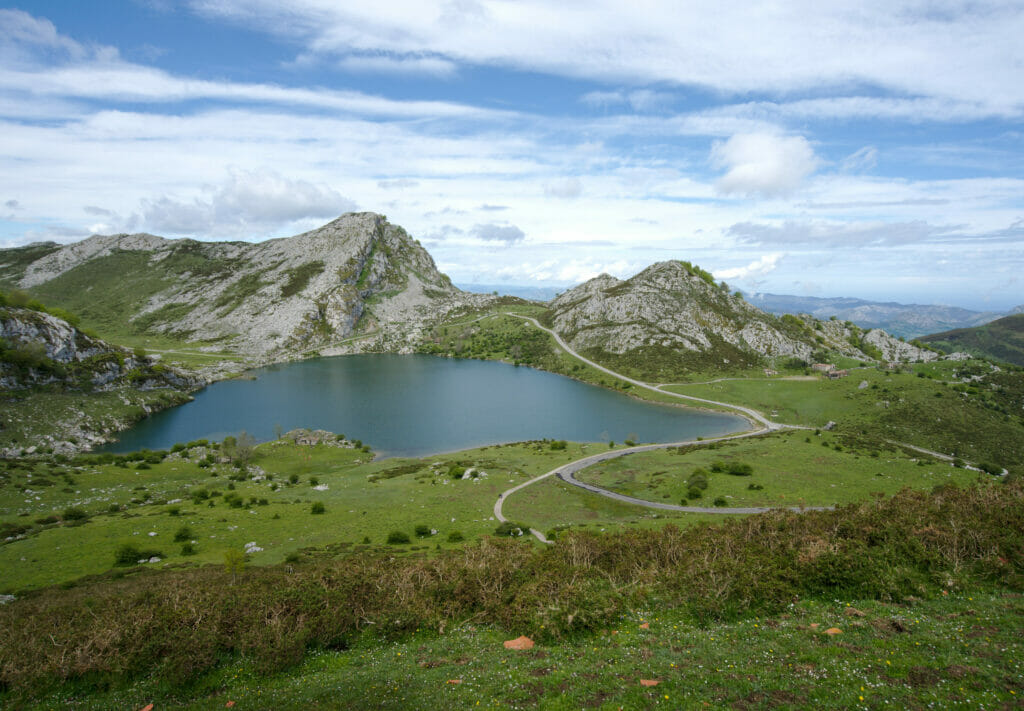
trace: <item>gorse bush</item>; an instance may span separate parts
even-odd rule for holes
[[[1022,589],[1024,580],[1024,488],[1018,482],[920,492],[906,490],[887,500],[873,500],[830,511],[796,513],[785,510],[686,529],[632,530],[611,534],[563,531],[556,545],[539,548],[525,541],[490,538],[429,557],[360,552],[341,558],[230,571],[217,566],[170,570],[142,569],[122,578],[90,579],[68,589],[44,589],[0,607],[0,686],[26,694],[37,685],[81,677],[102,685],[149,672],[173,685],[186,683],[210,672],[229,655],[246,654],[261,673],[271,673],[299,662],[309,648],[339,648],[367,628],[391,638],[468,619],[543,640],[618,625],[623,613],[652,604],[680,610],[698,623],[778,613],[799,596],[899,601],[908,596],[927,596],[976,582]],[[124,565],[150,554],[129,547]]]

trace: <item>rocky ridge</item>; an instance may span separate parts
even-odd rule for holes
[[[44,312],[8,306],[0,308],[0,389],[15,390],[37,386],[58,384],[76,389],[94,391],[108,391],[120,385],[130,384],[140,390],[163,388],[190,390],[202,385],[203,381],[157,362],[158,358],[144,355],[110,344],[86,334],[62,319]]]
[[[809,362],[814,352],[823,349],[861,360],[933,360],[937,354],[903,342],[879,330],[863,331],[849,322],[821,321],[809,316],[780,318],[767,314],[715,282],[708,273],[683,261],[658,262],[624,282],[605,273],[553,299],[546,321],[577,350],[621,355],[646,349],[664,349],[702,353],[724,366],[750,357],[795,357]]]
[[[403,230],[375,213],[349,213],[319,228],[293,237],[255,243],[172,240],[146,234],[97,236],[50,251],[26,265],[14,283],[53,302],[88,315],[88,307],[69,302],[76,278],[92,285],[94,298],[102,302],[119,285],[99,276],[115,271],[120,279],[138,281],[140,297],[121,318],[141,332],[168,334],[185,341],[216,342],[210,349],[229,349],[248,355],[271,357],[292,353],[372,350],[411,351],[425,323],[435,321],[456,309],[486,304],[494,297],[461,292],[437,268],[429,253]],[[0,269],[4,268],[4,253],[0,251]],[[357,334],[366,338],[345,342]]]

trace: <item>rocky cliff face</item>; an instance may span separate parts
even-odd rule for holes
[[[107,391],[124,384],[143,390],[159,388],[192,389],[201,384],[197,379],[160,364],[149,358],[89,336],[61,319],[49,314],[24,308],[0,307],[0,389],[17,390],[35,386],[57,384],[80,390]]]
[[[108,304],[129,311],[113,315],[141,333],[165,333],[187,341],[215,342],[217,347],[255,355],[318,350],[334,352],[371,349],[408,351],[418,339],[422,326],[458,308],[485,303],[492,297],[463,293],[438,271],[430,255],[401,228],[374,213],[349,213],[320,228],[294,237],[255,243],[170,240],[145,234],[98,236],[46,253],[28,264],[13,282],[52,303],[59,304],[90,318]],[[89,301],[83,303],[79,284],[89,284]],[[371,336],[356,343],[343,343],[356,333]],[[123,295],[126,283],[137,284],[133,294]]]
[[[860,359],[918,360],[935,358],[935,354],[899,341],[879,330],[866,333],[849,323],[792,317],[777,318],[747,303],[741,296],[722,289],[707,273],[685,262],[672,261],[655,264],[625,282],[604,274],[552,300],[547,321],[577,349],[594,353],[602,352],[617,356],[632,353],[676,352],[690,359],[697,353],[703,366],[751,364],[762,357],[784,356],[810,360],[814,350],[829,350]]]

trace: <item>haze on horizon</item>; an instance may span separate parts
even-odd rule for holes
[[[603,272],[626,278],[658,260],[689,259],[745,291],[954,305],[1000,311],[1024,302],[1024,46],[1024,5],[1011,1],[739,4],[646,2],[637,4],[485,0],[437,2],[342,3],[315,0],[114,0],[90,6],[59,0],[35,0],[0,9],[0,248],[42,240],[75,241],[91,234],[142,231],[172,237],[258,240],[300,233],[353,209],[382,212],[421,241],[455,282],[567,287]]]

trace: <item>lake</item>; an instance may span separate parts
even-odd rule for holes
[[[332,357],[275,365],[249,372],[256,380],[218,381],[196,394],[193,402],[151,415],[120,435],[120,440],[104,447],[103,451],[126,452],[143,448],[166,449],[176,443],[200,439],[218,440],[244,430],[261,441],[272,439],[277,425],[285,431],[298,428],[323,429],[361,440],[383,456],[422,456],[492,444],[549,438],[586,442],[633,439],[638,442],[670,442],[702,436],[711,437],[748,428],[746,420],[736,416],[639,401],[616,392],[543,371],[491,361],[451,359],[420,355],[375,354]]]

